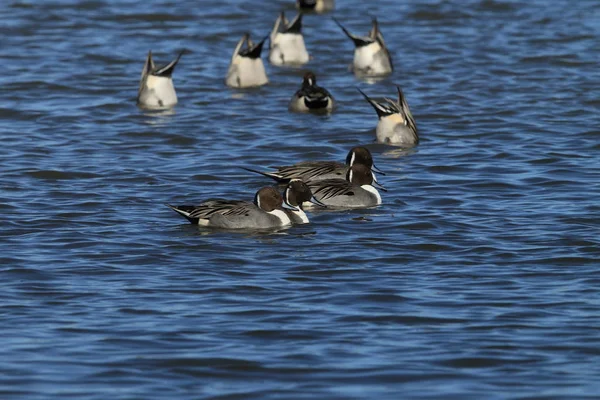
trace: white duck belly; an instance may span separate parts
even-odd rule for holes
[[[396,145],[413,145],[417,143],[417,137],[413,131],[405,123],[404,119],[398,114],[394,114],[389,116],[381,118],[378,123],[376,129],[376,134],[378,142]]]
[[[356,73],[375,76],[378,75],[384,75],[392,72],[392,67],[386,52],[377,41],[368,45],[356,48],[354,55],[353,66]]]
[[[230,66],[229,69],[226,80],[226,84],[231,87],[240,88],[260,86],[267,84],[268,80],[263,62],[261,58],[254,59],[238,56],[236,56]]]
[[[269,61],[275,65],[284,65],[288,64],[297,65],[307,64],[309,60],[309,55],[307,51],[303,37],[301,34],[277,33],[272,40]]]
[[[172,78],[149,75],[146,80],[144,87],[139,95],[138,102],[142,106],[150,108],[165,108],[174,106],[178,101]]]

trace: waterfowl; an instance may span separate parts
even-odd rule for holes
[[[178,101],[173,82],[172,77],[173,72],[181,57],[183,52],[179,53],[176,59],[166,65],[157,68],[154,63],[151,50],[149,51],[143,68],[138,92],[137,101],[139,107],[151,109],[164,109],[172,107],[177,104]]]
[[[264,172],[249,168],[243,167],[245,170],[263,175],[275,180],[279,183],[287,183],[296,178],[305,181],[314,181],[328,179],[345,179],[347,173],[351,166],[358,164],[364,165],[376,172],[385,175],[379,169],[375,167],[371,153],[367,148],[360,146],[352,148],[348,153],[344,163],[333,161],[306,161],[287,166],[280,166],[274,167],[276,171],[268,172]]]
[[[416,123],[411,113],[405,97],[400,87],[397,85],[398,97],[398,101],[385,98],[383,102],[379,102],[372,99],[359,89],[358,90],[375,110],[378,116],[378,122],[376,128],[376,136],[378,142],[396,145],[415,145],[419,143],[419,137]]]
[[[234,200],[211,199],[195,206],[185,205],[174,206],[166,204],[170,208],[187,219],[190,223],[209,227],[229,229],[268,229],[281,227],[291,224],[291,220],[283,208],[290,208],[297,212],[297,208],[291,206],[285,202],[277,189],[272,187],[264,187],[255,193],[254,202]]]
[[[383,187],[376,182],[371,171],[367,166],[360,164],[354,164],[348,171],[345,179],[330,179],[314,181],[308,181],[307,184],[316,199],[327,206],[349,208],[361,208],[370,207],[382,204],[382,199],[377,189],[373,185],[377,184],[380,188],[385,191]]]
[[[286,18],[284,12],[281,12],[275,23],[270,36],[270,44],[269,61],[274,65],[280,66],[283,65],[299,65],[306,64],[309,60],[309,55],[307,51],[302,33],[302,20],[303,14],[300,12],[290,23]]]
[[[297,209],[295,210],[287,208],[285,211],[293,224],[302,224],[309,223],[308,217],[304,211],[304,203],[311,203],[322,207],[326,207],[323,203],[319,202],[313,195],[310,189],[306,183],[299,179],[292,179],[288,184],[283,195],[284,202]]]
[[[296,112],[332,112],[334,105],[334,100],[330,93],[325,89],[317,85],[317,82],[315,74],[311,72],[307,72],[304,76],[301,88],[295,93],[290,102],[289,109]]]
[[[225,81],[228,86],[235,88],[243,88],[261,86],[267,84],[268,80],[263,62],[261,58],[261,54],[264,43],[267,37],[263,38],[260,42],[255,44],[250,38],[250,34],[246,33],[239,41],[233,53]]]
[[[367,36],[359,36],[351,34],[337,19],[333,18],[347,36],[353,41],[355,48],[352,69],[356,75],[368,77],[373,77],[387,75],[393,71],[393,65],[389,51],[386,46],[376,18],[372,19],[372,28]]]

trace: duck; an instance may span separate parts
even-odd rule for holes
[[[374,165],[373,159],[371,153],[366,147],[360,146],[356,146],[349,151],[346,157],[345,163],[334,161],[306,161],[287,166],[278,166],[274,167],[275,171],[269,172],[265,172],[250,168],[242,167],[245,170],[263,175],[283,184],[288,183],[295,178],[305,181],[315,181],[329,179],[345,179],[348,171],[353,164],[361,164],[366,166],[375,172],[386,175]]]
[[[351,34],[337,19],[333,18],[336,23],[353,42],[355,47],[352,69],[356,75],[367,77],[375,77],[389,75],[393,70],[393,65],[390,53],[386,46],[382,33],[381,33],[377,19],[373,17],[372,24],[372,28],[367,36],[359,36]]]
[[[398,101],[385,98],[383,102],[376,101],[369,97],[359,89],[359,91],[377,112],[378,118],[376,129],[377,142],[394,145],[403,146],[413,146],[419,144],[419,138],[417,126],[401,88],[397,85],[398,97]]]
[[[232,56],[225,81],[226,85],[233,88],[242,88],[255,87],[265,85],[269,82],[261,56],[263,46],[268,36],[264,38],[259,42],[255,44],[251,39],[249,33],[245,33],[238,42]]]
[[[284,202],[297,209],[296,210],[290,209],[284,209],[293,224],[305,224],[310,222],[304,210],[304,203],[311,203],[320,207],[326,208],[326,205],[317,200],[313,195],[310,189],[306,183],[300,179],[292,179],[287,185],[283,194]]]
[[[256,192],[253,202],[237,200],[210,199],[197,205],[166,205],[171,209],[188,220],[192,224],[214,228],[231,229],[270,229],[284,227],[293,223],[284,209],[287,208],[294,211],[299,210],[285,202],[278,190],[273,187],[263,187]]]
[[[387,191],[385,188],[376,182],[370,168],[362,164],[354,164],[348,171],[345,179],[341,179],[337,178],[306,182],[316,200],[329,207],[350,208],[364,208],[376,206],[382,204],[382,199],[380,193],[374,185],[378,185],[382,191]]]
[[[324,88],[317,85],[317,80],[315,74],[309,71],[305,73],[301,88],[295,93],[290,102],[289,107],[290,111],[299,112],[331,112],[334,107],[334,100],[330,93]]]
[[[300,12],[290,23],[286,18],[284,12],[281,12],[276,21],[270,35],[270,45],[269,60],[272,64],[277,66],[288,65],[296,66],[305,64],[309,62],[309,55],[307,51],[302,33],[302,20],[303,14]]]
[[[317,13],[321,13],[331,11],[335,8],[335,0],[296,0],[296,8],[303,11],[313,11]]]
[[[141,108],[154,109],[167,109],[176,105],[178,101],[172,77],[175,68],[184,52],[179,53],[176,59],[165,65],[157,68],[154,63],[151,50],[149,50],[142,72],[137,99],[137,103]]]

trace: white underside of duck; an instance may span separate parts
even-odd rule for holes
[[[238,88],[243,88],[261,86],[269,83],[262,59],[258,58],[254,59],[237,55],[234,58],[229,68],[226,80],[226,84],[231,87]]]
[[[378,42],[374,42],[368,45],[356,48],[354,54],[353,69],[356,74],[371,76],[379,76],[388,74],[392,72],[392,67],[388,57],[387,53]]]
[[[405,122],[401,115],[397,114],[393,114],[393,115],[382,117],[379,121],[376,128],[376,133],[377,141],[381,143],[386,143],[396,145],[413,145],[417,143],[417,137]]]
[[[307,51],[303,37],[301,34],[284,33],[276,33],[271,39],[271,46],[269,56],[269,61],[274,65],[302,65],[309,62],[309,55]]]
[[[138,105],[146,108],[157,109],[161,109],[173,107],[178,101],[173,82],[172,77],[163,77],[151,75],[148,75],[141,91],[138,97]]]

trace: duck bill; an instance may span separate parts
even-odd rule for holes
[[[310,200],[309,199],[310,203],[311,203],[319,206],[325,208],[328,206],[317,199],[313,196],[312,196]]]
[[[372,184],[372,186],[373,186],[385,192],[389,191],[385,188],[385,187],[375,180],[374,180]]]
[[[282,206],[285,209],[290,210],[295,212],[299,211],[299,208],[295,207],[291,205],[286,201],[283,201]]]
[[[373,164],[371,168],[372,171],[381,175],[385,176],[386,174]]]

